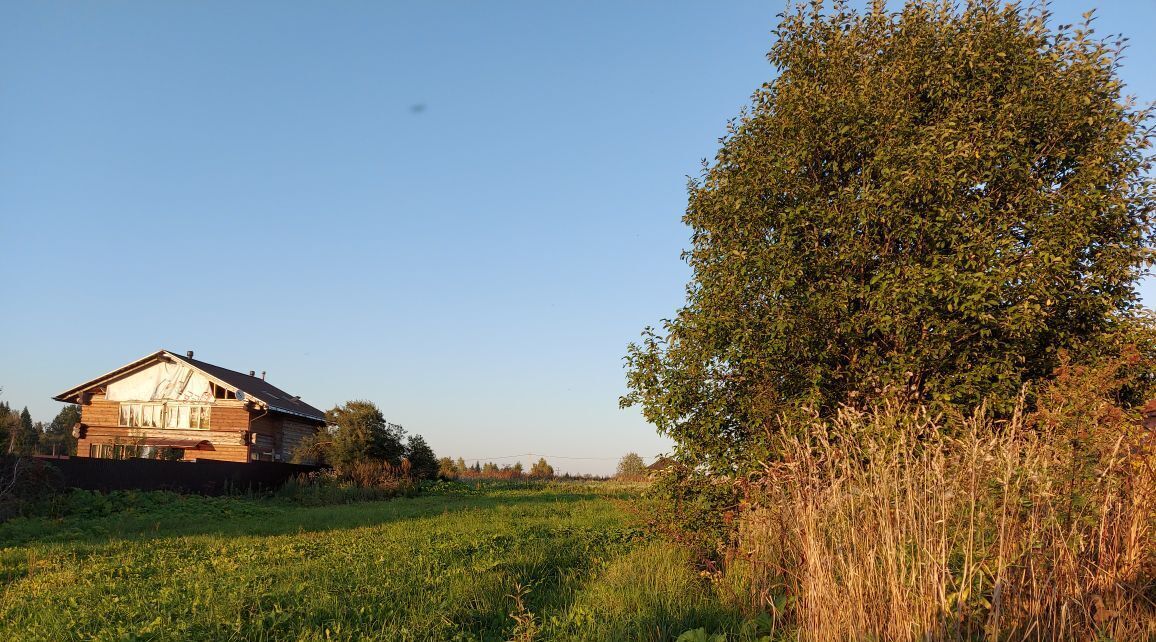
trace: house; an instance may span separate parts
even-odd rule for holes
[[[245,374],[194,359],[192,350],[183,356],[163,349],[54,396],[54,400],[81,405],[81,421],[72,430],[78,440],[77,457],[118,458],[204,459],[240,462],[259,461],[288,461],[301,439],[314,434],[326,424],[323,412],[265,381],[264,373],[259,377],[252,371]]]
[[[672,458],[663,455],[658,457],[655,462],[646,467],[647,472],[652,474],[664,471],[671,467],[676,465],[676,461]]]

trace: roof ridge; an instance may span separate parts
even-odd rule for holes
[[[249,377],[263,381],[267,381],[265,379],[252,375],[247,374],[243,371],[239,371],[229,368],[191,357],[176,355],[179,358],[187,362],[192,362],[207,365],[245,377]]]
[[[169,351],[165,351],[176,358],[237,389],[242,389],[239,384],[228,380],[230,374],[245,378],[247,382],[264,390],[250,388],[243,392],[256,399],[272,410],[306,417],[320,421],[324,421],[325,412],[302,400],[300,396],[292,394],[262,378],[250,375],[221,366]],[[286,407],[280,400],[296,406],[303,406],[305,410],[295,407]]]

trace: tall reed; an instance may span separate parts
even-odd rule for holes
[[[752,487],[727,572],[746,577],[755,606],[773,611],[780,626],[796,630],[799,640],[991,640],[1156,639],[1156,476],[1151,438],[1133,417],[1091,388],[1107,384],[1084,372],[1065,372],[1037,398],[1040,410],[996,421],[981,408],[969,417],[932,416],[924,410],[888,405],[869,413],[847,409],[828,420],[816,420],[781,443],[781,456]]]

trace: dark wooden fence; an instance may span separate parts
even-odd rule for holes
[[[317,471],[318,467],[275,462],[256,462],[244,463],[202,460],[190,462],[137,459],[118,460],[80,457],[62,458],[36,457],[41,461],[59,470],[65,486],[91,490],[165,490],[212,495],[276,489],[296,475]]]

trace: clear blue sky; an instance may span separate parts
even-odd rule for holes
[[[376,401],[388,418],[424,435],[439,454],[475,458],[530,452],[602,459],[553,460],[558,470],[607,473],[627,450],[651,457],[669,447],[634,410],[619,411],[625,345],[679,306],[689,272],[678,258],[690,235],[681,223],[686,183],[756,86],[774,76],[764,57],[781,2],[299,2],[5,1],[0,6],[0,275],[6,310],[0,317],[0,386],[5,400],[47,422],[60,409],[51,395],[164,346],[237,370],[268,370],[270,380],[322,408],[356,397]],[[1156,1],[1103,1],[1098,29],[1135,37],[1122,75],[1141,100],[1156,100],[1156,47],[1142,30],[1156,24]],[[1073,22],[1092,1],[1063,1],[1054,4],[1058,21]]]

